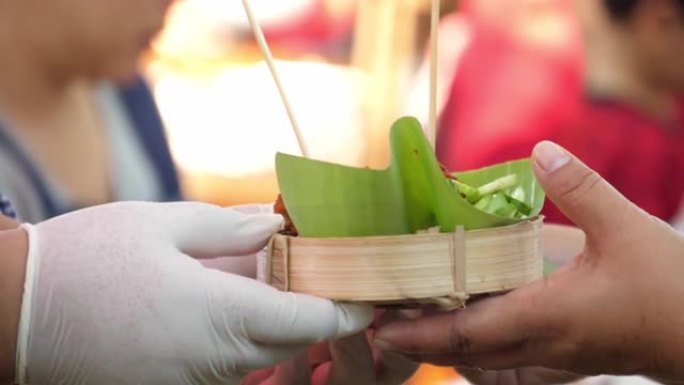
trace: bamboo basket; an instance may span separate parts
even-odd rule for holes
[[[454,233],[429,233],[410,235],[351,238],[306,238],[277,235],[273,237],[266,252],[260,256],[258,270],[261,279],[280,290],[309,294],[340,301],[362,301],[378,305],[409,304],[436,304],[445,309],[463,307],[470,296],[510,290],[543,277],[542,229],[544,220],[540,217],[510,226],[482,230],[464,231],[461,227]]]

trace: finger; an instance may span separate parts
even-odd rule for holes
[[[311,385],[311,370],[306,352],[305,353],[291,360],[277,366],[274,376],[274,385]]]
[[[205,267],[221,271],[227,273],[234,274],[249,278],[256,278],[257,274],[257,270],[256,255],[249,255],[251,256],[235,257],[222,257],[210,259],[204,259],[199,262]]]
[[[458,353],[452,354],[408,354],[407,357],[414,362],[426,363],[431,365],[444,367],[449,366],[457,366],[473,368],[477,370],[481,370],[496,371],[524,367],[526,364],[525,354],[519,349],[514,349],[501,352],[474,354],[462,354]]]
[[[212,302],[212,308],[216,309],[217,323],[224,319],[235,319],[235,311],[239,311],[247,337],[261,345],[309,345],[355,334],[365,329],[373,319],[373,309],[370,305],[351,303],[337,303],[329,300],[307,295],[279,291],[272,287],[260,282],[240,276],[230,275],[215,270],[207,269],[205,279],[210,286]],[[224,328],[217,324],[219,330]]]
[[[242,381],[239,385],[265,385],[272,384],[272,378],[276,368],[272,367],[272,368],[263,369],[250,372]]]
[[[329,347],[329,342],[323,342],[310,346],[308,350],[308,357],[310,365],[318,365],[323,363],[328,362],[332,359]]]
[[[369,305],[345,303],[337,303],[327,300],[305,295],[277,292],[266,306],[256,311],[247,326],[250,336],[257,341],[270,344],[311,344],[348,336],[359,332],[366,328],[372,320],[372,309]]]
[[[227,207],[229,208],[245,214],[274,214],[274,204],[246,204],[244,205],[238,205]]]
[[[549,142],[542,142],[535,147],[533,154],[533,160],[535,172],[540,183],[548,196],[566,216],[585,232],[589,239],[604,239],[615,234],[615,229],[621,227],[637,214],[639,210],[596,173],[555,143]]]
[[[455,366],[493,371],[498,370],[517,369],[527,367],[540,366],[552,369],[561,369],[566,367],[570,364],[569,357],[575,346],[561,343],[554,343],[544,339],[536,339],[534,340],[525,340],[509,347],[503,347],[483,352],[453,352],[441,354],[425,353],[410,353],[406,355],[410,360],[440,366]]]
[[[326,384],[327,380],[332,369],[332,361],[328,361],[320,364],[313,368],[312,379],[312,383],[318,385],[322,384]]]
[[[374,329],[379,328],[390,323],[405,320],[414,320],[419,319],[423,312],[421,309],[406,309],[398,310],[392,309],[382,312],[381,314],[377,315],[372,325]]]
[[[378,380],[378,384],[385,384],[389,385],[402,384],[415,374],[419,366],[416,362],[412,361],[406,357],[402,355],[390,352],[383,352],[379,354],[380,358],[380,362],[379,370],[376,371]]]
[[[427,316],[415,321],[402,321],[387,325],[376,332],[374,344],[378,349],[417,354],[455,354],[464,356],[512,349],[522,344],[533,343],[555,332],[554,328],[561,327],[563,323],[557,322],[559,312],[553,300],[555,291],[554,286],[546,281],[540,281],[506,295],[484,299],[463,310],[442,314]]]
[[[462,367],[456,367],[457,372],[468,380],[471,384],[478,385],[496,384],[501,385],[542,385],[571,383],[582,379],[584,376],[569,372],[541,367],[528,367],[524,368],[498,371],[494,370],[483,370],[478,368]]]
[[[282,227],[283,221],[282,216],[271,214],[244,214],[237,211],[206,204],[185,202],[168,204],[157,206],[166,211],[162,217],[166,221],[163,225],[168,228],[175,243],[181,251],[195,258],[209,258],[252,254],[263,248],[271,237]]]
[[[254,369],[270,366],[287,360],[305,351],[298,351],[303,346],[307,347],[316,343],[352,335],[363,330],[370,324],[373,314],[372,306],[360,304],[337,304],[332,301],[311,296],[279,291],[272,287],[255,280],[210,269],[204,269],[202,280],[205,284],[206,298],[213,329],[218,339],[226,344],[225,348],[229,351],[234,348],[236,336],[241,339],[245,348],[243,367]],[[236,321],[240,327],[235,329]]]
[[[480,368],[475,368],[463,366],[456,366],[454,368],[460,376],[464,377],[468,382],[469,384],[476,385],[487,385],[491,384],[502,385],[516,385],[517,381],[508,379],[506,375],[501,371],[484,370]]]
[[[272,367],[274,369],[273,374],[269,379],[269,384],[275,385],[275,374],[279,366],[288,362],[292,363],[297,359],[302,356],[306,357],[309,345],[305,344],[295,345],[296,344],[280,345],[254,344],[247,349],[242,353],[243,362],[241,362],[241,367],[249,371]],[[292,370],[295,368],[291,366],[288,370]],[[292,374],[293,375],[299,373],[299,371]]]
[[[349,384],[368,385],[375,384],[375,369],[373,355],[365,333],[361,333],[351,336],[330,342],[330,350],[332,358],[332,367],[326,385],[345,385]]]
[[[534,367],[532,368],[523,368],[520,375],[522,379],[521,383],[526,384],[526,379],[537,380],[537,384],[565,384],[575,382],[581,380],[587,376],[563,370],[559,370],[539,367]]]
[[[582,230],[575,227],[549,224],[545,224],[543,228],[543,248],[545,260],[550,262],[557,266],[561,266],[566,264],[573,258],[579,255],[583,251],[585,244],[585,236]]]

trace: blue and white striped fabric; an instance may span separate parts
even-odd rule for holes
[[[4,195],[0,194],[0,214],[11,218],[16,219],[17,216],[15,211],[12,206],[10,201]]]
[[[102,113],[103,125],[106,129],[108,151],[111,156],[111,179],[113,201],[174,201],[183,200],[176,170],[168,145],[165,130],[151,91],[143,79],[139,77],[134,83],[120,87],[104,82],[96,86],[98,107]],[[32,158],[12,135],[0,117],[0,191],[11,200],[19,221],[26,223],[36,223],[81,208],[81,202],[73,202],[65,191],[51,182]]]

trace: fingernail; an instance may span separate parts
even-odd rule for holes
[[[571,157],[566,151],[556,144],[548,141],[545,141],[538,144],[533,151],[533,157],[537,164],[545,171],[549,173],[553,172],[564,166],[570,161]]]
[[[378,350],[387,351],[396,351],[397,349],[390,343],[385,340],[379,339],[374,339],[373,342],[374,347],[378,349]]]

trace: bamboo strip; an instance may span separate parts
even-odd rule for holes
[[[249,0],[242,0],[243,6],[247,17],[258,45],[261,51],[267,65],[289,119],[303,157],[308,158],[310,154],[307,147],[299,125],[292,108],[275,65],[272,54],[264,35],[260,24],[256,18],[250,6]]]
[[[454,292],[463,298],[467,297],[466,288],[466,271],[467,267],[466,262],[466,256],[467,252],[466,247],[466,237],[464,228],[459,226],[456,230],[454,236],[449,239],[451,251],[453,258],[453,272]]]
[[[541,240],[542,218],[511,226],[486,230],[458,231],[452,234],[423,234],[381,237],[345,238],[296,238],[279,235],[275,236],[269,246],[270,259],[263,268],[268,282],[276,288],[345,301],[365,301],[377,304],[431,302],[446,307],[462,306],[469,295],[509,290],[543,277],[543,258]]]
[[[434,151],[436,145],[437,127],[437,90],[438,76],[439,54],[438,50],[439,44],[439,30],[440,12],[441,0],[432,0],[431,11],[431,31],[430,36],[431,40],[430,53],[430,62],[429,115],[428,138]]]

